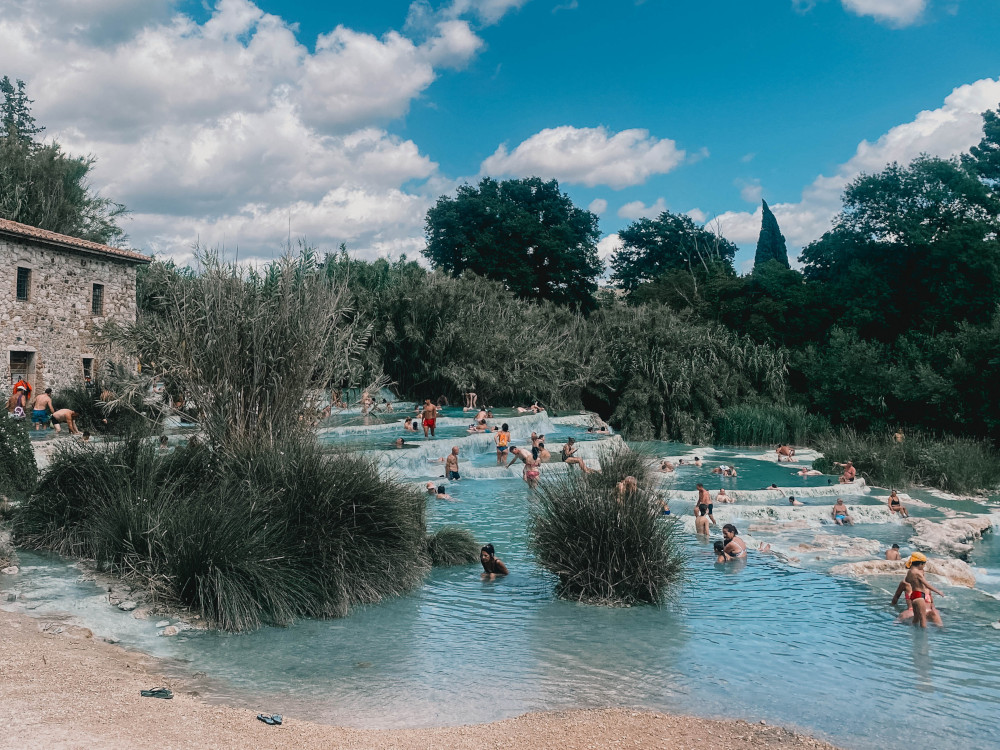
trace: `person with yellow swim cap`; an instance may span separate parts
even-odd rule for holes
[[[904,564],[908,570],[906,576],[897,589],[896,595],[893,599],[893,605],[898,600],[900,593],[905,592],[906,599],[913,611],[913,625],[920,627],[926,627],[928,619],[934,619],[936,624],[940,624],[936,611],[931,615],[933,608],[930,597],[930,591],[942,596],[942,592],[934,587],[926,580],[924,568],[927,562],[927,558],[923,553],[913,552]]]

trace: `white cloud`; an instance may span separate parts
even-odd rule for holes
[[[339,26],[317,38],[314,51],[298,41],[294,25],[246,0],[217,0],[203,23],[176,11],[176,0],[0,0],[0,42],[4,73],[26,80],[38,121],[72,153],[95,153],[94,186],[136,212],[126,228],[134,245],[182,257],[199,237],[202,244],[237,243],[249,254],[270,255],[287,239],[289,215],[294,233],[330,247],[342,241],[368,253],[412,251],[423,244],[423,217],[432,195],[451,188],[416,144],[387,132],[384,124],[406,113],[445,67],[462,67],[484,44],[461,15],[487,19],[522,2],[456,2],[430,21],[417,41],[393,30],[379,37]]]
[[[923,13],[927,4],[926,0],[841,0],[845,9],[860,16],[870,16],[881,22],[896,26],[904,26],[909,25],[917,21]]]
[[[641,201],[635,201],[627,203],[618,210],[617,215],[622,218],[635,220],[641,218],[655,218],[668,209],[664,198],[660,197],[652,204],[647,206]]]
[[[684,213],[689,217],[697,224],[704,224],[709,216],[705,212],[698,208],[694,208]]]
[[[640,184],[652,175],[670,173],[684,158],[685,152],[677,148],[674,140],[654,138],[645,129],[630,129],[611,134],[604,127],[584,128],[562,126],[543,130],[524,141],[511,152],[503,144],[481,164],[481,174],[526,176],[535,175],[588,186],[604,185],[617,189]]]
[[[608,205],[608,201],[601,198],[599,198],[592,201],[588,206],[588,210],[599,216],[606,212]]]
[[[619,234],[615,233],[603,237],[597,244],[598,254],[602,261],[607,261],[609,257],[622,247]]]
[[[758,180],[746,181],[737,179],[736,184],[740,189],[740,195],[742,200],[752,203],[756,203],[760,201],[762,196],[762,187]]]
[[[912,121],[893,127],[874,142],[862,141],[851,159],[841,165],[833,175],[817,177],[803,192],[797,203],[781,203],[770,205],[789,244],[801,247],[818,238],[829,228],[840,207],[843,189],[860,174],[877,172],[892,162],[907,163],[923,153],[941,157],[951,157],[965,151],[980,140],[983,134],[981,113],[996,107],[1000,99],[1000,79],[983,79],[954,89],[939,108],[920,112]],[[760,229],[761,213],[759,208],[756,212],[726,212],[715,218],[723,235],[735,243],[755,243]]]

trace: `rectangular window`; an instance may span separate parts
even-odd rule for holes
[[[104,286],[101,284],[93,284],[92,301],[92,314],[95,316],[99,316],[103,315],[103,300]]]
[[[93,358],[82,358],[83,368],[83,373],[85,381],[89,383],[92,379],[93,375]]]
[[[27,301],[29,298],[30,287],[31,269],[27,268],[17,267],[17,299],[21,301]]]

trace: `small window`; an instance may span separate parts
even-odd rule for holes
[[[83,367],[83,372],[84,378],[87,383],[91,382],[93,375],[93,358],[86,357],[82,359]]]
[[[27,301],[29,297],[31,273],[31,269],[22,267],[17,267],[17,299],[21,301]]]
[[[93,284],[92,301],[92,314],[95,316],[99,316],[103,315],[103,300],[104,286],[101,284]]]

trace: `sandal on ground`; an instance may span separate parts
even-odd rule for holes
[[[266,724],[271,725],[281,725],[283,721],[282,716],[277,714],[271,715],[262,714],[258,714],[256,718]]]
[[[147,690],[141,690],[140,693],[142,697],[148,697],[166,699],[172,699],[173,695],[172,691],[164,687],[160,687]]]

